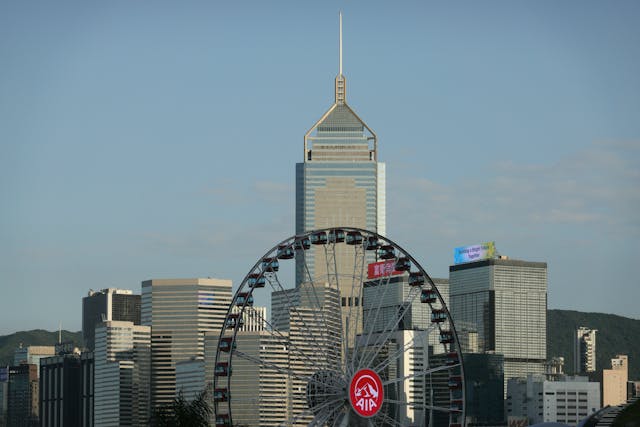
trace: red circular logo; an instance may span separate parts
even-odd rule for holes
[[[383,400],[383,389],[382,382],[377,373],[369,369],[361,369],[352,377],[350,385],[350,401],[353,408],[358,414],[364,417],[372,417],[380,410]]]

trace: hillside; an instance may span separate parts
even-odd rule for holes
[[[625,354],[629,356],[629,380],[640,380],[640,321],[611,314],[592,313],[564,310],[547,310],[547,357],[560,356],[565,357],[565,372],[570,373],[574,372],[573,354],[574,336],[576,328],[582,326],[597,329],[596,340],[596,370],[611,368],[609,360],[617,354]]]
[[[43,330],[32,330],[28,331],[17,332],[9,335],[0,336],[0,366],[12,365],[13,363],[15,349],[19,347],[22,342],[23,346],[34,345],[55,345],[58,341],[58,332],[51,332]],[[82,343],[82,333],[62,330],[62,341],[71,341],[80,346]]]

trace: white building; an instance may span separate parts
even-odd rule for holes
[[[590,373],[596,371],[596,334],[597,330],[580,326],[576,331],[576,334],[574,348],[574,369],[576,373]]]
[[[95,327],[95,343],[94,358],[95,362],[94,377],[94,413],[95,427],[138,426],[147,425],[150,414],[149,407],[149,393],[151,329],[147,326],[135,325],[131,322],[123,321],[106,321]]]
[[[529,375],[525,378],[515,378],[509,379],[507,387],[507,399],[506,404],[508,417],[527,417],[530,425],[546,422],[556,422],[574,425],[600,409],[600,384],[596,382],[589,382],[587,377],[565,377],[563,381],[547,381],[543,375]]]

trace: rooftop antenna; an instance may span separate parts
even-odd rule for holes
[[[339,15],[339,75],[342,75],[343,71],[343,58],[342,39],[343,38],[342,31],[342,13],[340,10]]]
[[[339,15],[339,73],[335,80],[335,102],[338,104],[344,104],[346,101],[346,80],[342,74],[343,70],[343,66],[342,31],[342,13],[340,10]]]

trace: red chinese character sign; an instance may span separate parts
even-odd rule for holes
[[[368,279],[372,279],[392,275],[396,275],[403,274],[403,271],[399,271],[395,270],[395,260],[391,260],[387,261],[384,261],[368,264]]]
[[[349,392],[351,404],[356,413],[364,417],[371,417],[378,413],[382,405],[384,395],[382,382],[379,376],[373,371],[369,369],[360,369],[353,377],[350,384]]]

